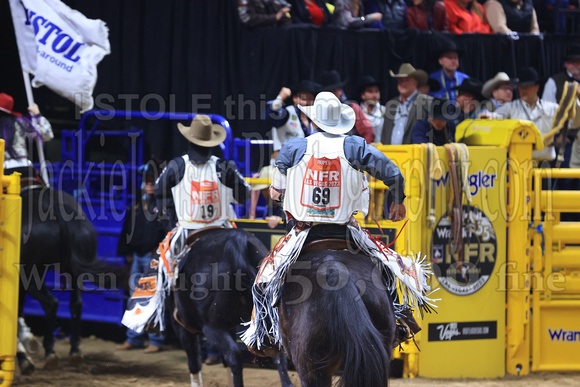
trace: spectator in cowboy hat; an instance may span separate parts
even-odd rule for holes
[[[461,85],[462,82],[469,77],[468,75],[458,71],[459,65],[459,59],[464,52],[458,48],[454,41],[447,38],[441,38],[437,43],[438,48],[434,51],[434,55],[442,69],[429,75],[430,77],[440,82],[441,86],[440,90],[436,92],[431,91],[430,95],[435,97],[455,100],[456,94],[452,89],[457,86]]]
[[[562,59],[564,63],[565,70],[550,77],[544,87],[542,98],[543,100],[557,103],[561,100],[565,81],[571,81],[580,82],[580,45],[573,45],[568,48],[566,55],[564,55]]]
[[[376,79],[369,75],[364,76],[359,84],[358,89],[361,100],[360,106],[374,129],[375,139],[380,139],[383,128],[385,108],[380,101],[381,96],[380,85]]]
[[[450,142],[454,142],[455,136],[455,126],[454,121],[460,116],[461,112],[454,101],[435,98],[432,102],[428,117],[424,120],[417,122],[413,128],[412,135],[412,144],[431,143],[440,146]]]
[[[479,112],[477,108],[481,102],[485,100],[485,99],[481,93],[483,86],[482,82],[474,78],[468,78],[460,85],[453,88],[457,93],[456,101],[458,106],[462,112],[457,122],[458,123],[466,119],[472,119],[476,118]]]
[[[386,103],[385,119],[381,139],[381,143],[394,145],[409,144],[411,140],[411,132],[414,125],[417,121],[424,119],[427,115],[427,107],[431,97],[418,92],[417,88],[422,75],[410,63],[403,63],[396,74],[390,69],[390,75],[397,80],[397,88],[400,94]]]
[[[486,109],[491,112],[494,111],[505,103],[511,101],[513,98],[513,86],[511,85],[509,76],[504,72],[500,72],[490,79],[483,85],[482,94],[490,102],[486,104]]]
[[[37,173],[32,163],[28,158],[29,153],[26,142],[27,135],[34,137],[38,135],[43,142],[50,141],[54,136],[51,125],[47,119],[41,115],[37,104],[28,107],[29,114],[23,116],[21,113],[14,111],[14,101],[13,97],[5,93],[0,93],[0,138],[5,139],[4,174],[7,175],[17,172],[21,173],[23,179],[25,177],[37,178]]]
[[[479,114],[479,118],[504,119],[511,119],[528,120],[533,122],[542,134],[547,134],[551,129],[553,118],[558,108],[558,104],[540,99],[538,95],[539,85],[539,78],[538,74],[534,68],[529,67],[521,69],[518,73],[519,78],[512,79],[512,83],[518,87],[520,98],[506,103],[492,113]],[[556,156],[554,146],[549,146],[540,151],[533,150],[533,158],[538,161],[549,160],[553,160]]]
[[[418,69],[417,72],[418,82],[418,86],[417,88],[419,92],[427,95],[431,92],[438,92],[441,88],[441,83],[438,81],[432,78],[423,70]]]
[[[364,113],[362,108],[355,102],[348,102],[344,93],[343,88],[347,81],[348,80],[342,80],[340,75],[335,69],[330,71],[326,71],[321,74],[319,80],[321,87],[319,91],[328,91],[334,94],[340,101],[345,103],[351,107],[354,110],[356,119],[354,128],[348,133],[358,135],[364,138],[368,144],[372,143],[375,139],[375,136],[373,128],[368,119]]]
[[[272,159],[275,159],[283,143],[291,138],[298,137],[305,137],[312,133],[312,128],[310,120],[301,112],[295,107],[299,104],[304,106],[308,106],[312,105],[316,93],[320,86],[319,84],[308,80],[302,80],[298,84],[288,87],[281,88],[275,100],[267,102],[267,107],[264,118],[266,126],[272,130],[273,150]],[[292,103],[284,107],[284,102],[292,95]]]

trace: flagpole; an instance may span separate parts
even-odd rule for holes
[[[34,138],[36,145],[38,155],[40,164],[40,169],[41,175],[47,187],[50,187],[50,183],[42,143],[40,139],[37,134]],[[22,69],[22,71],[28,103],[28,106],[33,106],[35,102],[34,101],[30,79],[29,73]]]

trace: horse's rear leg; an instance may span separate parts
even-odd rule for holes
[[[45,313],[46,319],[45,328],[45,332],[43,340],[43,346],[45,350],[45,355],[46,359],[44,368],[49,369],[53,369],[58,367],[59,363],[59,358],[54,349],[54,332],[56,328],[58,301],[49,291],[43,283],[39,289],[31,285],[27,291],[30,296],[39,301]]]
[[[191,333],[178,324],[173,321],[173,326],[174,330],[178,336],[182,347],[185,351],[188,359],[188,366],[190,373],[191,387],[202,387],[201,369],[202,365],[200,357],[199,340],[199,335]]]
[[[71,324],[70,345],[69,362],[73,365],[80,365],[83,361],[82,354],[80,348],[80,334],[82,310],[82,297],[81,292],[76,283],[77,279],[74,279],[72,285],[73,289],[71,293],[69,308],[71,316]]]
[[[243,373],[242,360],[240,348],[230,333],[226,331],[205,325],[203,329],[203,332],[210,344],[219,350],[223,357],[226,364],[230,368],[233,378],[234,387],[243,387]]]

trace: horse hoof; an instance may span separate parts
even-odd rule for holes
[[[83,355],[79,352],[74,352],[76,353],[71,353],[69,356],[69,364],[73,366],[79,366],[84,363],[84,359]]]
[[[31,375],[34,371],[36,367],[35,366],[30,360],[27,359],[19,363],[20,370],[22,375]]]
[[[46,357],[46,360],[44,365],[44,369],[47,370],[54,370],[58,368],[59,366],[60,359],[58,355],[54,353],[52,353]]]

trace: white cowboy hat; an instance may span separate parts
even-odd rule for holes
[[[191,126],[185,126],[178,122],[178,128],[182,135],[189,141],[197,145],[204,147],[213,147],[222,143],[226,138],[227,132],[220,124],[213,124],[209,116],[200,114],[195,116],[190,125]]]
[[[313,106],[306,106],[298,105],[298,108],[307,116],[308,116],[317,127],[326,132],[333,134],[344,134],[350,131],[353,127],[355,123],[355,114],[353,109],[348,105],[342,104],[338,98],[331,92],[320,92],[316,97]]]
[[[508,75],[504,72],[499,72],[492,78],[487,81],[483,86],[482,91],[482,95],[486,98],[490,98],[492,94],[492,93],[501,82],[510,82],[510,79]]]

